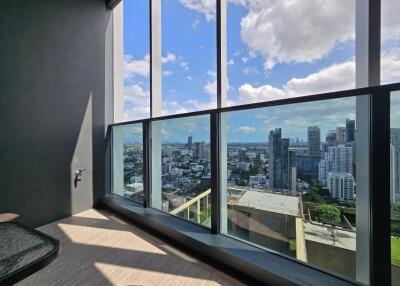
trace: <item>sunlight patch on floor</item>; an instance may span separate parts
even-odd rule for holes
[[[91,209],[89,210],[87,210],[74,215],[72,216],[74,217],[87,218],[101,220],[108,220],[110,219],[99,212],[95,210]]]
[[[150,242],[145,241],[139,236],[129,231],[108,229],[100,227],[75,225],[71,224],[59,223],[58,226],[68,238],[71,242],[86,245],[99,246],[104,247],[137,251],[144,252],[143,249],[146,249],[145,253],[150,253],[162,255],[167,255],[167,253],[155,246]]]

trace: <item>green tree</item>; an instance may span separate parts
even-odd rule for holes
[[[316,205],[314,209],[314,213],[317,221],[318,221],[324,224],[334,225],[340,223],[340,211],[337,207],[330,205]]]
[[[394,214],[400,214],[400,203],[392,203],[391,208],[391,212]]]
[[[391,227],[391,235],[396,237],[400,237],[400,223],[398,223],[392,222]]]
[[[324,204],[326,203],[325,199],[321,197],[321,196],[314,192],[310,192],[308,193],[307,193],[302,196],[302,200],[306,202],[318,203],[319,204]]]

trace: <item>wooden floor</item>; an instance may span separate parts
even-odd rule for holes
[[[89,210],[76,215],[39,228],[42,231],[60,240],[61,248],[59,257],[51,264],[42,270],[19,283],[18,286],[33,285],[66,285],[70,286],[79,285],[128,285],[132,286],[143,285],[226,285],[233,286],[242,284],[230,277],[184,254],[145,232],[104,211]]]

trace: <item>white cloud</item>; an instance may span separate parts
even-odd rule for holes
[[[187,62],[183,61],[182,62],[181,60],[180,65],[183,69],[187,71],[188,69],[189,71],[189,67]]]
[[[173,71],[169,70],[165,70],[162,72],[163,76],[169,76],[173,74]]]
[[[165,64],[171,62],[175,62],[176,60],[176,55],[172,53],[168,53],[165,57],[161,57],[163,58],[161,59],[163,64]]]
[[[207,21],[211,21],[211,20],[215,19],[216,11],[216,0],[179,0],[180,3],[187,8],[198,12],[204,15],[205,16]]]
[[[193,29],[197,30],[198,27],[200,23],[201,22],[197,19],[195,19],[192,24]]]
[[[138,84],[134,84],[125,87],[124,90],[125,101],[124,116],[124,120],[126,121],[145,118],[149,117],[150,113],[150,92]]]
[[[257,131],[258,130],[254,127],[248,126],[240,126],[236,128],[235,127],[235,131],[240,132],[246,134],[252,133]]]
[[[276,63],[309,62],[320,59],[327,54],[340,43],[354,39],[355,29],[355,2],[347,0],[285,0],[246,0],[248,14],[241,19],[241,38],[248,47],[251,53],[255,52],[261,54],[265,60],[264,66],[266,70],[271,70]],[[233,1],[243,5],[243,1]]]
[[[207,74],[208,76],[215,77],[217,76],[217,73],[215,71],[209,70],[208,69]]]
[[[400,1],[396,0],[386,0],[381,2],[381,6],[382,10],[381,15],[382,15],[381,19],[382,23],[382,36],[383,40],[393,40],[400,39],[400,19],[398,15],[400,10]]]
[[[383,55],[381,59],[381,80],[382,84],[397,82],[400,82],[400,48],[396,49],[394,49],[390,50]]]
[[[258,69],[255,67],[248,67],[250,66],[247,67],[243,69],[243,73],[246,75],[253,74],[258,74],[260,73]]]
[[[268,84],[255,87],[250,84],[244,84],[239,87],[239,97],[238,102],[233,102],[233,104],[240,104],[280,99],[284,98],[315,94],[355,88],[355,65],[354,58],[345,62],[331,65],[305,77],[301,78],[292,78],[280,88]],[[381,73],[382,83],[387,83],[400,81],[400,49],[394,49],[383,55],[381,61],[382,68]]]
[[[193,81],[193,78],[191,76],[187,76],[187,80],[192,81]]]
[[[235,64],[234,59],[230,59],[227,63],[229,65],[234,65]]]
[[[150,55],[146,55],[143,59],[139,60],[134,59],[132,55],[124,55],[123,69],[124,73],[124,78],[126,79],[130,79],[136,75],[144,76],[148,76],[150,71],[149,56]]]
[[[353,60],[338,64],[334,64],[315,73],[309,75],[303,78],[291,78],[281,89],[268,84],[257,87],[254,87],[249,84],[245,84],[239,87],[239,104],[279,99],[283,98],[327,92],[335,90],[350,89],[355,87],[355,64]]]
[[[216,95],[217,93],[217,81],[215,80],[211,82],[208,81],[206,85],[204,87],[205,92],[211,95]]]

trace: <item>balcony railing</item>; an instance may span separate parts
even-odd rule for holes
[[[351,280],[363,281],[368,273],[383,273],[382,267],[390,268],[390,238],[400,237],[399,233],[390,230],[390,223],[400,225],[396,206],[400,197],[400,133],[395,111],[400,107],[400,84],[388,85],[278,100],[147,119],[110,125],[109,130],[112,139],[111,164],[111,193],[116,194],[189,221],[206,227],[213,234],[223,234],[298,261]],[[393,257],[392,275],[399,275],[400,267],[395,264],[400,258]],[[390,218],[390,203],[393,212]],[[378,267],[376,259],[382,262]]]

